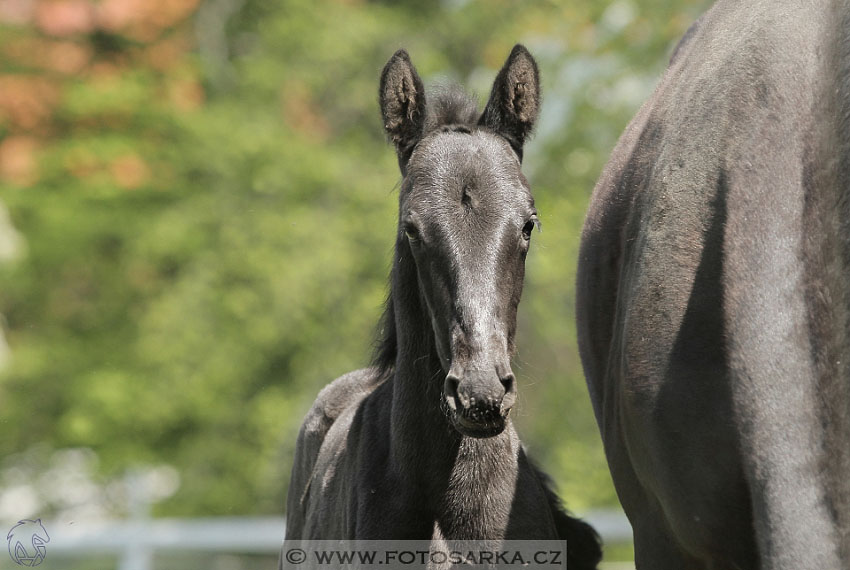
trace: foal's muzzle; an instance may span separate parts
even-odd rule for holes
[[[450,371],[446,378],[443,391],[446,404],[449,410],[449,416],[455,428],[463,435],[479,438],[492,437],[499,434],[504,430],[509,413],[516,400],[515,378],[509,370],[506,374],[497,374],[495,370],[487,372],[474,370],[464,373],[462,377]]]

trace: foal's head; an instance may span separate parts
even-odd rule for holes
[[[429,318],[436,348],[445,376],[441,378],[445,408],[455,428],[465,436],[488,437],[500,434],[516,398],[516,385],[509,358],[513,352],[517,309],[522,291],[525,260],[537,216],[529,186],[521,171],[522,146],[532,129],[539,110],[539,82],[536,62],[525,48],[517,44],[498,75],[483,115],[466,95],[450,91],[440,94],[427,105],[422,83],[406,52],[398,51],[385,66],[381,79],[380,102],[386,131],[396,148],[403,179],[401,192],[398,245],[400,257],[409,253],[415,263],[420,298]]]

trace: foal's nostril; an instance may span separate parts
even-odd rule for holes
[[[510,373],[501,379],[502,385],[504,386],[505,392],[501,402],[501,410],[506,414],[516,402],[516,386],[514,374]]]
[[[514,374],[510,373],[503,378],[501,378],[501,382],[505,390],[505,395],[511,394],[516,392],[515,383],[515,379]]]
[[[458,392],[458,388],[460,381],[458,378],[450,374],[446,378],[444,385],[444,396],[447,404],[451,410],[456,411],[459,398]]]

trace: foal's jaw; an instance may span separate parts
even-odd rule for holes
[[[462,435],[469,437],[480,439],[495,437],[503,432],[507,424],[507,419],[501,417],[485,422],[478,422],[467,420],[463,415],[457,414],[452,414],[451,419],[453,427]]]

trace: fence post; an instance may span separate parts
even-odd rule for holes
[[[125,483],[128,495],[131,536],[119,562],[118,570],[153,570],[153,554],[145,535],[150,525],[151,499],[144,474],[137,471],[130,471],[125,478]]]

